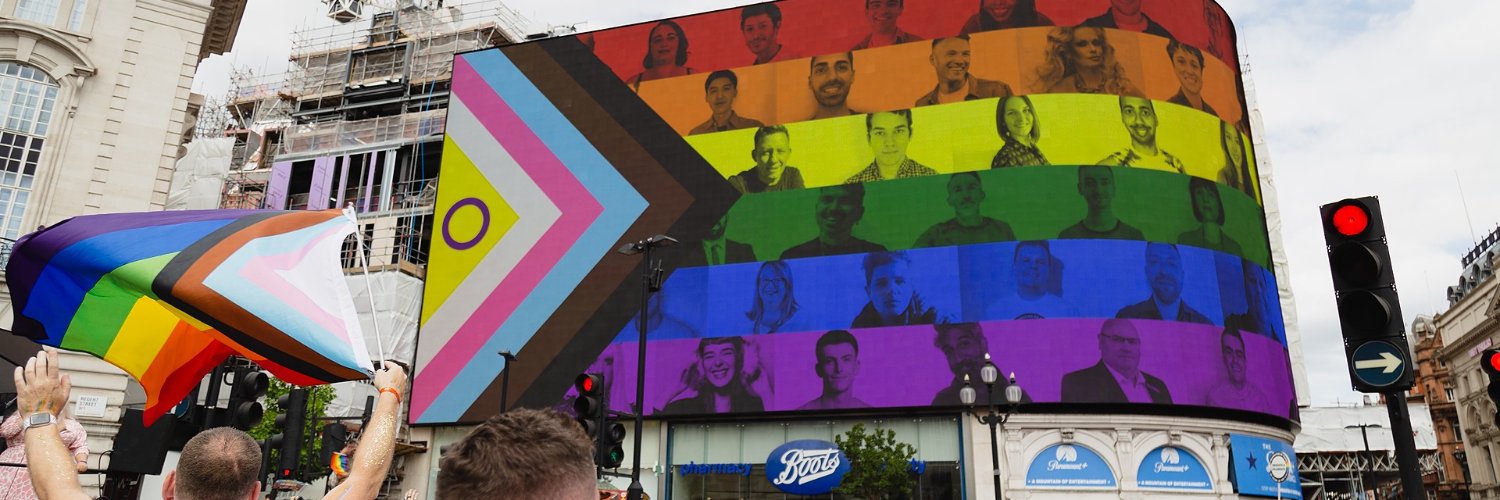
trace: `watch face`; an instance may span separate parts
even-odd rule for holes
[[[27,417],[27,425],[32,426],[49,424],[53,422],[54,418],[52,414],[44,412],[32,414]]]

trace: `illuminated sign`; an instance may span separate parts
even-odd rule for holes
[[[1117,484],[1115,476],[1106,461],[1093,450],[1083,446],[1074,444],[1057,444],[1044,449],[1033,458],[1027,472],[1026,481],[1027,486],[1038,487],[1092,488],[1114,488]]]

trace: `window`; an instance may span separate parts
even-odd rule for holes
[[[60,5],[60,0],[19,0],[15,12],[16,17],[47,25],[51,25],[55,23]]]
[[[15,240],[22,232],[22,219],[29,202],[29,198],[59,87],[51,78],[35,68],[11,62],[0,62],[0,237]]]
[[[87,8],[88,0],[74,0],[73,8],[69,18],[67,29],[71,31],[81,31],[83,26],[84,18]]]
[[[1453,388],[1445,388],[1444,390],[1446,398],[1446,401],[1451,402],[1456,400],[1454,396],[1455,396]]]

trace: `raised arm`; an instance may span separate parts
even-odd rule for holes
[[[17,367],[13,375],[18,394],[18,410],[24,419],[35,415],[52,414],[53,422],[45,425],[34,425],[23,431],[28,471],[38,497],[42,500],[88,500],[79,484],[75,462],[61,436],[60,432],[63,425],[60,415],[69,398],[71,384],[69,376],[59,374],[57,351],[49,347],[29,360],[24,367]]]
[[[397,415],[406,386],[407,376],[404,369],[394,362],[386,361],[383,369],[375,371],[374,384],[380,391],[370,421],[362,432],[359,448],[355,455],[348,478],[325,496],[325,500],[366,500],[375,498],[393,460],[394,445],[398,427]]]

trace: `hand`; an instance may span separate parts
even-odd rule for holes
[[[68,401],[71,388],[70,377],[65,374],[59,375],[58,354],[55,348],[47,347],[28,361],[24,367],[17,367],[14,373],[14,381],[18,394],[18,408],[23,416],[43,412],[59,415]]]
[[[377,389],[391,388],[404,393],[407,380],[407,375],[405,370],[400,364],[390,361],[384,361],[382,369],[376,370],[373,382]]]

